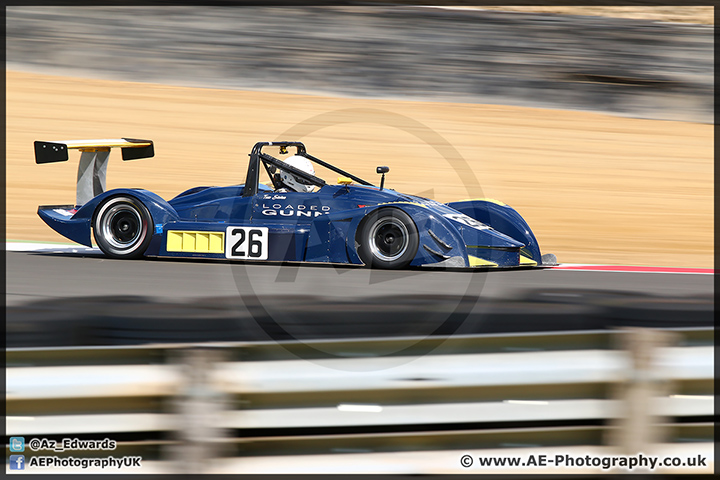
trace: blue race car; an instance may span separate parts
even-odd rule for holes
[[[152,157],[155,153],[152,140],[116,139],[51,142],[35,142],[36,163],[67,161],[69,148],[81,150],[75,205],[40,206],[37,213],[55,231],[80,244],[92,247],[92,238],[106,256],[118,259],[150,257],[205,258],[228,260],[348,264],[390,269],[413,267],[476,268],[536,267],[556,264],[554,255],[541,255],[537,240],[523,218],[512,208],[498,201],[487,199],[443,203],[383,188],[388,166],[376,167],[382,181],[377,186],[309,154],[301,142],[258,142],[252,149],[245,183],[241,185],[192,188],[167,201],[152,192],[142,189],[121,188],[105,191],[105,178],[110,148],[121,147],[123,160]],[[341,175],[337,185],[329,184],[315,175],[313,163]],[[282,160],[262,151],[268,147],[279,148],[279,156],[288,155],[288,148],[297,150],[295,154]],[[262,168],[271,179],[267,186],[259,181]]]

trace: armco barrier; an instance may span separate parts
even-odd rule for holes
[[[509,452],[583,449],[598,453],[621,450],[641,439],[644,450],[686,448],[689,441],[704,452],[711,445],[713,432],[713,329],[664,330],[627,329],[623,330],[418,338],[297,342],[174,344],[125,347],[10,349],[7,353],[7,435],[43,438],[110,438],[119,441],[114,455],[142,455],[148,472],[386,472],[421,473],[462,472],[459,452]]]
[[[378,338],[402,336],[413,337],[456,334],[464,335],[597,330],[629,326],[652,328],[711,327],[714,319],[714,303],[712,297],[666,297],[632,294],[620,291],[572,289],[534,289],[517,292],[518,298],[510,299],[486,298],[465,298],[459,295],[421,295],[413,294],[339,299],[320,296],[285,295],[242,300],[236,296],[187,299],[183,302],[139,296],[76,297],[46,299],[8,307],[6,311],[7,347],[87,346],[229,341],[242,342],[301,340]],[[272,306],[272,313],[258,313],[263,310],[248,301]]]

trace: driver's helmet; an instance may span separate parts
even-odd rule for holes
[[[314,185],[307,182],[307,181],[281,169],[279,169],[280,180],[284,187],[295,192],[306,193],[310,193],[314,189]],[[300,155],[294,155],[284,160],[284,162],[292,166],[309,174],[314,175],[315,173],[314,167],[311,161],[305,157]]]

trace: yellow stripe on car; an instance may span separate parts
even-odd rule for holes
[[[454,203],[471,201],[484,201],[494,203],[501,206],[506,206],[508,205],[498,200],[489,198],[477,198],[475,199],[465,199],[450,203]]]
[[[470,267],[498,267],[497,263],[492,262],[470,255],[468,255],[468,259],[469,261]]]
[[[535,266],[537,265],[537,262],[523,255],[520,255],[520,265]]]
[[[166,250],[170,252],[210,253],[216,253],[220,254],[224,253],[224,232],[192,231],[167,231],[167,241]]]
[[[71,140],[53,141],[48,143],[56,143],[65,144],[70,149],[110,148],[118,147],[125,148],[137,148],[150,146],[154,142],[147,140],[132,141],[125,139],[99,139],[95,140]]]

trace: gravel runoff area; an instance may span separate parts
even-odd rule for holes
[[[713,25],[677,24],[638,19],[403,6],[285,7],[10,7],[6,8],[7,68],[43,73],[207,87],[328,94],[342,96],[498,104],[595,111],[635,117],[713,123]]]

